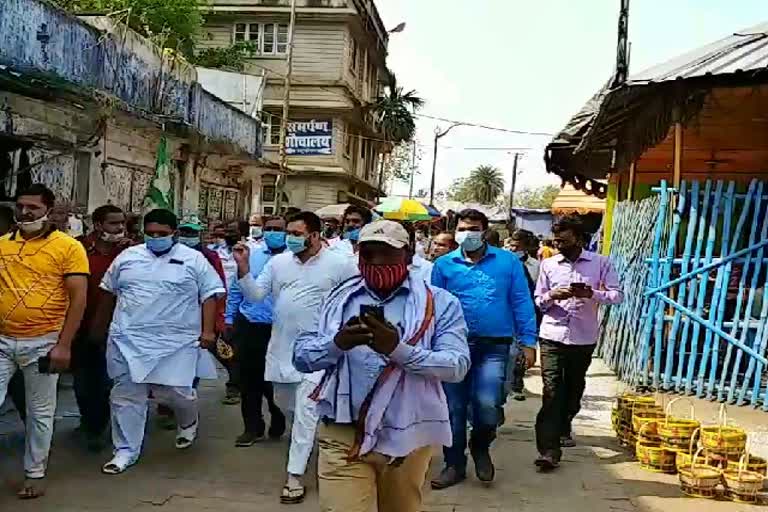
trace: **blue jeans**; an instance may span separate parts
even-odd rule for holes
[[[447,399],[453,438],[452,446],[444,449],[445,465],[463,471],[467,463],[466,449],[467,445],[467,424],[470,407],[472,416],[472,437],[470,443],[471,448],[486,451],[495,437],[505,396],[504,387],[510,350],[509,344],[495,344],[484,342],[474,342],[470,340],[471,367],[464,381],[460,383],[443,383]]]

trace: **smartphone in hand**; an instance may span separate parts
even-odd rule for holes
[[[382,306],[366,305],[361,305],[360,310],[360,317],[361,319],[366,315],[373,317],[385,323],[384,309]]]
[[[48,374],[52,373],[50,366],[50,355],[45,356],[41,357],[37,360],[38,368],[39,373],[44,374]]]

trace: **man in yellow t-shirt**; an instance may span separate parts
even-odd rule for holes
[[[23,371],[28,413],[26,424],[27,439],[24,459],[25,481],[18,495],[21,499],[31,499],[41,496],[53,431],[58,373],[69,368],[72,341],[79,327],[86,304],[88,267],[88,259],[82,244],[58,230],[48,222],[48,214],[54,206],[55,197],[52,191],[39,183],[18,194],[15,210],[16,229],[0,239],[0,404],[4,400],[11,377],[18,368]],[[38,363],[42,358],[47,358],[49,367]]]

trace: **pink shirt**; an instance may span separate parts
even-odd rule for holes
[[[617,304],[623,301],[623,293],[620,288],[619,279],[608,258],[588,251],[583,251],[574,263],[559,254],[542,261],[535,292],[535,302],[544,315],[540,329],[540,338],[570,345],[591,345],[597,343],[598,333],[598,304]],[[593,297],[589,299],[572,298],[567,300],[554,301],[550,297],[550,291],[559,288],[568,288],[573,283],[585,283],[593,289]]]

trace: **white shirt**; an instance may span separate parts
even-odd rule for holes
[[[433,266],[433,263],[427,260],[418,254],[415,254],[409,267],[410,274],[415,277],[425,280],[429,284],[431,284],[431,278]]]
[[[178,243],[166,254],[157,257],[142,244],[127,249],[118,256],[104,275],[100,288],[115,295],[117,300],[109,334],[109,343],[119,350],[128,365],[132,382],[176,386],[191,386],[195,376],[213,378],[209,375],[198,375],[198,367],[215,368],[208,352],[198,348],[202,325],[202,303],[214,296],[225,293],[224,285],[214,269],[200,252]]]
[[[339,284],[358,273],[358,269],[349,258],[327,248],[322,248],[318,254],[303,263],[291,251],[273,256],[256,279],[249,273],[237,283],[248,301],[259,301],[271,294],[274,301],[272,335],[268,346],[265,373],[265,380],[278,383],[297,383],[302,381],[303,376],[293,367],[293,355],[295,341],[302,332],[315,329],[322,301],[325,295]]]

